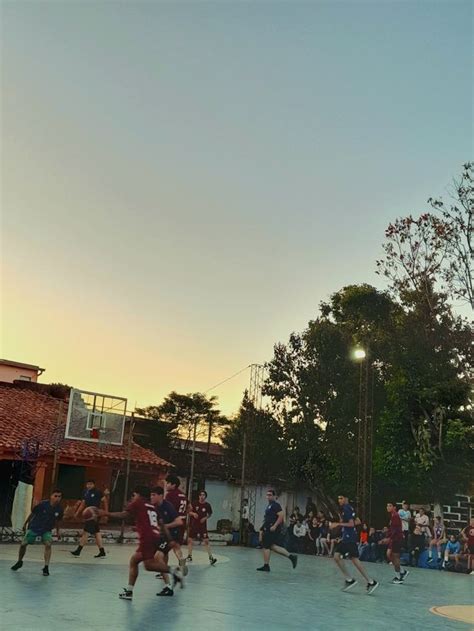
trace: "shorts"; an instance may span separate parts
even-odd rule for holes
[[[191,525],[189,531],[189,538],[194,539],[208,539],[208,533],[206,524],[199,524],[195,525]]]
[[[277,531],[273,532],[269,530],[262,530],[262,547],[265,549],[270,549],[274,545],[278,545],[280,540],[280,533]]]
[[[163,537],[159,539],[158,543],[155,544],[155,552],[161,552],[165,555],[167,555],[171,548],[170,543],[167,539]]]
[[[345,542],[343,541],[336,545],[336,552],[340,554],[344,558],[358,558],[359,556],[358,546],[356,542]]]
[[[44,544],[48,544],[52,543],[52,532],[48,531],[43,533],[36,533],[31,530],[27,530],[23,539],[22,543],[26,545],[34,544],[37,538],[41,538],[41,542]]]
[[[160,544],[161,539],[148,539],[141,541],[136,551],[141,555],[143,561],[149,560],[154,558],[156,551],[157,553],[159,542]]]
[[[184,541],[185,527],[183,526],[172,530],[171,533],[172,538],[175,543],[179,545],[184,545]]]
[[[97,520],[93,519],[91,519],[84,522],[83,530],[89,534],[94,535],[100,532],[100,526]]]
[[[467,549],[469,554],[474,554],[474,545],[469,545]]]
[[[388,549],[395,553],[395,554],[399,554],[402,550],[403,541],[393,541],[389,544]]]

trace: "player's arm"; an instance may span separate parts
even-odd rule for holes
[[[62,521],[63,515],[62,515],[56,520],[55,524],[56,530],[56,536],[59,541],[61,537],[60,534],[60,522]]]
[[[29,515],[25,521],[24,525],[23,526],[23,530],[26,531],[28,526],[30,522],[33,517],[34,513],[34,511],[32,511]]]
[[[283,511],[282,510],[277,513],[277,519],[275,523],[270,527],[270,531],[275,532],[279,525],[283,523],[284,517]]]
[[[130,511],[126,510],[118,512],[110,512],[102,509],[98,509],[98,516],[101,517],[111,517],[115,518],[124,519],[131,515]]]
[[[74,517],[77,518],[81,515],[85,507],[85,501],[83,500],[81,500],[78,505],[75,512]]]

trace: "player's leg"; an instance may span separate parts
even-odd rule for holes
[[[361,562],[360,561],[357,557],[353,557],[352,556],[351,561],[356,568],[366,581],[368,585],[378,585],[378,584],[375,580],[370,578]]]
[[[19,548],[18,561],[10,568],[15,571],[21,568],[23,564],[23,559],[25,555],[27,547],[30,543],[34,543],[35,539],[34,533],[28,530],[25,535],[21,544]]]
[[[335,552],[334,556],[334,560],[336,564],[344,576],[347,580],[353,580],[347,569],[344,561],[340,553],[339,552]]]
[[[188,548],[188,557],[187,555],[186,561],[188,561],[192,562],[192,557],[193,543],[193,539],[189,534],[188,537],[188,542],[187,540]]]
[[[170,577],[168,573],[162,573],[162,579],[165,585],[161,591],[156,594],[158,596],[174,596],[174,591],[172,585],[171,587],[171,582]],[[163,562],[168,566],[168,551],[164,552],[158,551],[154,557],[157,558]]]
[[[86,546],[88,539],[89,533],[84,529],[83,529],[79,542],[78,546],[75,551],[71,551],[72,556],[80,556],[82,549]]]
[[[129,561],[129,569],[128,584],[119,595],[120,599],[132,600],[133,596],[133,590],[137,580],[139,573],[139,565],[142,561],[142,557],[141,553],[137,550],[131,557]]]
[[[276,544],[271,545],[271,550],[282,556],[283,556],[287,558],[291,561],[294,569],[296,567],[298,558],[296,554],[289,553],[286,549]]]
[[[209,537],[207,531],[207,530],[203,533],[202,537],[202,541],[205,548],[207,552],[210,564],[214,566],[217,561],[218,560],[214,557],[213,557],[209,541]]]
[[[52,536],[50,531],[49,533],[45,533],[42,537],[42,541],[44,545],[44,557],[45,565],[42,571],[44,576],[49,576],[49,565],[51,557],[52,549]]]
[[[97,558],[102,558],[106,556],[105,550],[103,546],[102,535],[100,531],[98,524],[97,526],[98,530],[96,531],[94,535],[96,544],[99,550],[99,553],[94,557]]]

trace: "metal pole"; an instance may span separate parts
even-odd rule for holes
[[[59,446],[59,432],[61,425],[62,414],[63,408],[63,402],[61,399],[59,405],[56,428],[55,431],[55,444],[53,458],[53,462],[51,482],[51,493],[56,485],[58,456]]]
[[[123,506],[125,506],[128,498],[129,479],[130,473],[131,453],[133,441],[133,432],[135,424],[134,417],[134,412],[132,412],[129,427],[127,458],[126,473],[124,487]],[[117,542],[123,543],[125,526],[125,522],[126,521],[122,520],[121,527],[121,532]]]
[[[194,478],[195,456],[196,439],[197,427],[198,419],[196,418],[194,422],[193,435],[192,451],[191,464],[190,475],[188,487],[188,500],[191,501],[192,499],[192,491]]]
[[[244,539],[244,530],[243,515],[245,488],[246,459],[247,443],[247,433],[246,428],[244,428],[243,439],[242,457],[241,478],[240,508],[240,543],[243,543]]]

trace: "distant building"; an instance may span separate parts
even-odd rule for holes
[[[0,359],[0,381],[5,382],[12,383],[16,380],[31,382],[37,382],[39,376],[46,370],[38,366],[14,361],[5,359]]]

